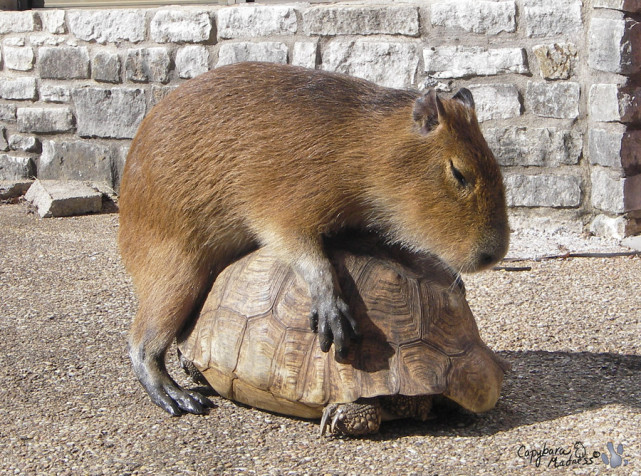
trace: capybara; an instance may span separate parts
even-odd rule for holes
[[[200,394],[180,388],[165,369],[165,350],[197,314],[217,274],[236,258],[259,246],[272,247],[308,284],[311,300],[310,324],[318,331],[321,350],[328,351],[333,341],[337,355],[345,355],[351,339],[358,333],[336,282],[335,273],[323,250],[323,237],[350,230],[374,232],[415,252],[436,254],[457,272],[472,272],[492,265],[506,254],[509,237],[504,188],[500,169],[480,130],[471,93],[463,88],[450,99],[442,99],[432,90],[424,93],[386,88],[345,75],[276,64],[242,63],[216,69],[184,83],[157,104],[142,122],[130,148],[121,182],[119,243],[124,263],[133,278],[139,305],[130,333],[129,350],[135,373],[155,403],[174,416],[183,412],[202,413],[210,402]]]

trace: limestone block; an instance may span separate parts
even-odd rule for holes
[[[73,130],[74,124],[73,115],[69,107],[49,107],[45,108],[39,107],[30,107],[26,108],[17,108],[17,123],[19,132],[36,133],[53,133],[68,132]]]
[[[592,234],[599,236],[620,240],[624,238],[626,233],[626,220],[623,216],[612,217],[602,214],[598,214],[591,223],[589,229]]]
[[[179,77],[184,78],[193,78],[209,70],[209,52],[205,46],[197,45],[189,45],[181,48],[177,51],[175,62]]]
[[[19,134],[13,134],[9,136],[8,145],[11,150],[27,152],[32,152],[36,153],[40,152],[41,148],[40,142],[37,137],[31,136],[27,136]]]
[[[125,65],[126,79],[136,82],[157,82],[166,83],[169,81],[170,63],[170,57],[165,47],[152,47],[148,48],[128,49]]]
[[[294,44],[291,63],[293,65],[314,69],[316,67],[316,63],[318,50],[318,45],[317,41],[299,41]]]
[[[474,98],[476,114],[480,122],[493,119],[507,119],[521,115],[521,105],[517,88],[511,84],[482,84],[480,85],[469,85],[468,88],[471,91]]]
[[[268,6],[236,6],[219,9],[217,13],[217,29],[218,39],[231,39],[273,36],[292,35],[297,32],[297,25],[296,10],[290,6],[270,5]]]
[[[579,207],[581,200],[581,178],[571,175],[559,175],[541,174],[537,175],[507,174],[505,180],[508,207],[552,207],[556,208]]]
[[[133,138],[137,129],[145,114],[146,110],[144,89],[118,88],[110,89],[87,87],[72,90],[72,98],[76,107],[77,125],[77,134],[82,137],[127,138]]]
[[[42,152],[39,163],[38,177],[42,179],[59,179],[104,182],[113,185],[113,167],[114,155],[112,149],[106,146],[86,141],[44,141],[42,145]]]
[[[35,176],[36,170],[33,160],[29,157],[18,157],[5,154],[0,154],[0,180],[19,180],[31,178]]]
[[[581,8],[582,4],[581,0],[567,0],[561,3],[557,0],[523,0],[523,15],[526,26],[526,35],[529,37],[552,37],[562,35],[570,36],[577,33],[582,33],[583,27],[581,12]]]
[[[423,53],[426,73],[435,78],[463,78],[475,76],[483,76],[503,74],[507,73],[526,74],[530,72],[527,63],[527,56],[525,50],[521,48],[499,48],[489,49],[481,47],[455,46],[442,46],[440,47],[424,48]]]
[[[89,72],[89,67],[90,63],[88,51],[87,47],[67,47],[60,46],[56,47],[41,47],[39,50],[39,56],[40,76],[44,79],[85,79],[90,77]]]
[[[5,104],[0,104],[0,121],[9,122],[16,122],[16,114],[17,108],[16,104],[7,103]],[[2,84],[0,81],[0,95],[1,97]]]
[[[288,57],[288,49],[286,44],[281,42],[261,42],[257,43],[249,42],[240,42],[238,43],[223,43],[220,47],[217,67],[230,64],[247,61],[260,61],[286,64]]]
[[[65,21],[65,10],[58,10],[52,9],[50,10],[42,10],[38,11],[43,31],[53,34],[62,34],[67,33],[67,29]]]
[[[624,202],[624,180],[619,172],[609,170],[597,167],[594,167],[591,172],[591,182],[592,186],[591,199],[592,206],[603,211],[614,213],[622,213],[625,211]]]
[[[529,81],[527,85],[526,96],[526,108],[530,110],[536,115],[546,117],[564,119],[573,119],[578,117],[579,113],[580,87],[579,83],[573,82],[553,82],[555,83]]]
[[[77,38],[84,41],[94,41],[101,44],[122,42],[124,41],[136,43],[144,40],[146,31],[145,18],[145,10],[137,9],[87,10],[79,9],[67,10],[67,16],[70,32]]]
[[[629,75],[638,72],[641,68],[641,24],[629,18],[624,18],[622,13],[619,18],[592,18],[589,34],[589,52],[588,63],[591,68],[602,71]]]
[[[28,46],[12,46],[4,45],[4,64],[9,69],[19,71],[29,71],[33,69],[35,56],[32,48]]]
[[[371,6],[327,5],[318,5],[302,11],[303,29],[306,35],[334,36],[339,35],[368,35],[381,34],[419,36],[419,16],[417,7],[406,5]]]
[[[590,87],[588,103],[590,117],[593,121],[608,122],[621,122],[628,123],[641,121],[641,88],[625,88],[621,87],[616,84],[595,84]]]
[[[503,32],[514,32],[516,28],[516,7],[514,1],[467,1],[449,0],[431,3],[431,25],[436,26],[441,26],[449,28],[457,28],[465,31],[489,35],[496,35]]]
[[[573,75],[577,60],[578,53],[576,47],[573,43],[555,43],[547,45],[538,45],[533,48],[533,52],[538,61],[541,76],[545,79],[568,79]]]
[[[39,91],[40,99],[45,102],[54,103],[68,103],[71,98],[71,93],[70,86],[66,84],[57,84],[41,83]]]
[[[593,8],[607,9],[618,10],[626,12],[637,13],[641,13],[641,0],[593,0]]]
[[[0,180],[0,200],[10,200],[22,196],[26,192],[33,182],[25,180]]]
[[[560,129],[554,127],[534,128],[515,126],[515,127],[484,128],[484,136],[501,166],[526,166],[557,167],[561,165],[576,165],[579,161],[582,151],[582,135],[579,131]]]
[[[12,12],[4,10],[0,16],[0,34],[33,32],[35,29],[34,11],[30,11]]]
[[[37,180],[31,185],[24,198],[35,206],[40,217],[58,217],[78,215],[99,212],[102,208],[102,194],[90,187],[80,182],[72,181],[63,181],[49,180],[45,181]]]
[[[94,80],[101,82],[117,83],[121,82],[121,62],[118,54],[105,51],[98,51],[92,59],[92,75]]]
[[[185,10],[165,9],[156,12],[151,22],[150,29],[152,39],[158,43],[194,43],[205,42],[210,39],[212,28],[212,21],[208,12],[193,10]]]
[[[36,79],[32,77],[17,77],[15,78],[4,78],[0,79],[0,96],[5,99],[12,100],[33,100],[37,98]]]
[[[329,42],[322,53],[322,70],[341,72],[372,81],[383,86],[400,88],[408,87],[414,83],[419,61],[419,46],[413,42],[372,40],[366,39],[348,40],[336,39]]]

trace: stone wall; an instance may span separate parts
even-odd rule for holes
[[[641,219],[641,131],[635,130],[641,119],[641,57],[640,36],[641,0],[474,0],[434,0],[417,3],[258,5],[99,10],[44,10],[25,12],[0,12],[2,56],[0,81],[0,179],[30,176],[104,181],[117,189],[128,145],[145,113],[173,87],[213,67],[245,60],[272,61],[347,73],[393,87],[436,88],[446,95],[466,85],[473,93],[484,132],[504,170],[514,227],[562,227],[618,237],[638,232]]]

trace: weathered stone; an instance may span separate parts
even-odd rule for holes
[[[150,98],[149,103],[149,109],[150,109],[159,102],[176,89],[179,86],[162,86],[152,85]]]
[[[18,71],[29,71],[33,69],[34,59],[34,53],[32,48],[27,46],[12,46],[4,45],[4,63],[7,68]]]
[[[552,207],[556,208],[573,207],[579,207],[581,200],[581,178],[571,175],[555,175],[543,174],[537,175],[507,174],[505,180],[508,207]]]
[[[303,29],[306,35],[320,35],[324,36],[347,35],[366,35],[381,34],[419,36],[419,20],[418,9],[413,6],[399,5],[379,6],[319,5],[304,10],[302,14],[303,24]]]
[[[580,87],[579,83],[571,82],[562,82],[554,83],[529,81],[527,85],[526,96],[526,107],[538,116],[565,119],[573,119],[578,117],[579,111]]]
[[[17,108],[17,123],[19,132],[38,133],[52,133],[67,132],[72,130],[74,126],[73,115],[69,107],[53,107],[49,108],[33,107],[34,108]]]
[[[42,179],[54,179],[77,180],[107,182],[109,186],[113,184],[113,152],[109,147],[85,141],[66,141],[60,142],[44,141],[42,145],[42,153],[40,159],[38,171],[38,177]]]
[[[0,96],[5,99],[12,100],[33,100],[37,98],[36,83],[35,77],[19,77],[17,78],[4,78],[0,79]]]
[[[318,44],[317,41],[299,41],[294,44],[291,63],[293,65],[314,69],[316,65],[318,48]]]
[[[209,13],[201,11],[187,10],[160,10],[154,16],[151,22],[150,30],[152,39],[158,43],[192,43],[205,42],[210,39],[212,28],[212,22]]]
[[[596,216],[590,225],[589,229],[592,234],[599,236],[620,240],[625,237],[626,227],[626,220],[623,216],[613,217],[601,214]]]
[[[329,71],[336,71],[369,80],[388,87],[408,87],[414,83],[419,61],[419,48],[417,44],[412,42],[400,42],[373,40],[336,40],[329,42],[322,55],[322,69]]]
[[[500,165],[505,166],[526,166],[557,167],[561,165],[574,165],[578,163],[582,152],[582,135],[579,131],[567,130],[560,130],[554,127],[538,128],[515,127],[485,128],[484,135],[490,147],[494,153]]]
[[[140,89],[124,88],[109,89],[87,87],[74,89],[71,94],[76,107],[77,123],[77,134],[82,137],[129,138],[133,137],[146,112],[144,90]]]
[[[581,15],[581,0],[567,0],[561,6],[557,0],[523,0],[523,14],[526,25],[526,35],[529,37],[551,37],[559,35],[569,35],[582,32],[583,26]]]
[[[568,79],[573,75],[577,59],[577,50],[575,45],[571,43],[555,43],[548,45],[538,45],[533,48],[533,52],[538,61],[541,76],[545,79]]]
[[[629,236],[622,240],[621,245],[639,251],[641,251],[641,235],[636,235],[638,236]]]
[[[7,122],[16,122],[16,116],[17,106],[14,104],[0,104],[0,121]],[[0,97],[1,95],[1,82],[0,84]]]
[[[169,79],[170,58],[166,48],[162,47],[146,48],[132,49],[128,50],[127,58],[125,63],[126,79],[136,82],[156,82],[167,83]]]
[[[33,160],[29,157],[17,157],[4,154],[0,154],[0,180],[19,180],[31,178],[35,176],[36,170]]]
[[[0,183],[0,200],[10,200],[24,195],[33,182],[25,180],[2,180]]]
[[[38,213],[42,218],[49,217],[56,217],[80,215],[90,213],[96,213],[102,210],[102,194],[90,187],[80,182],[73,181],[41,180],[36,180],[31,186],[25,195],[25,199],[33,204],[36,208]]]
[[[189,45],[181,48],[177,51],[175,60],[176,68],[181,78],[193,78],[209,70],[209,52],[205,46],[197,45]]]
[[[0,127],[0,150],[3,151],[7,151],[9,147],[6,137],[6,128],[4,127]]]
[[[65,21],[65,10],[55,10],[42,10],[37,12],[40,18],[43,30],[49,33],[54,34],[63,34],[67,32]]]
[[[15,12],[3,11],[0,17],[0,34],[17,33],[31,32],[35,30],[34,11],[29,11]]]
[[[260,61],[287,64],[288,49],[286,44],[279,42],[262,42],[258,43],[248,42],[241,42],[239,43],[223,43],[220,47],[217,67],[230,64],[247,61]]]
[[[591,202],[594,207],[607,212],[616,213],[623,213],[625,209],[624,206],[624,181],[620,173],[597,167],[593,167],[591,174],[591,181],[592,187]]]
[[[37,153],[41,151],[41,146],[40,142],[36,137],[32,136],[25,136],[18,134],[14,134],[9,137],[8,144],[10,149],[18,151],[31,152]]]
[[[468,87],[474,98],[476,114],[479,121],[481,122],[494,119],[507,119],[521,115],[521,106],[518,91],[514,85],[510,84],[483,84],[481,85],[469,85]]]
[[[530,72],[527,63],[527,56],[525,50],[521,48],[503,48],[489,49],[481,47],[453,46],[442,46],[440,47],[424,48],[423,53],[426,73],[435,78],[462,78],[476,76],[485,76],[509,73],[526,74]]]
[[[635,130],[630,130],[623,135],[619,154],[621,165],[626,176],[635,176],[641,174],[641,131]]]
[[[288,6],[270,5],[268,6],[236,6],[220,9],[217,13],[217,33],[219,39],[232,39],[271,36],[294,35],[297,31],[296,9]]]
[[[144,40],[146,31],[145,20],[145,10],[127,9],[120,10],[116,9],[110,10],[90,10],[74,9],[67,12],[68,23],[71,33],[77,38],[84,41],[95,41],[102,44],[126,41],[136,43]]]
[[[514,32],[516,28],[516,7],[514,1],[500,1],[496,2],[483,0],[475,1],[464,1],[449,0],[431,3],[431,25],[436,26],[441,26],[449,28],[458,28],[466,31],[488,35],[494,35],[504,32]]]
[[[622,14],[619,19],[602,18],[592,18],[589,33],[589,54],[588,63],[591,68],[602,71],[629,75],[638,72],[641,68],[641,24],[629,18],[624,18]]]
[[[70,89],[69,85],[65,84],[53,84],[41,83],[40,88],[40,99],[45,102],[56,103],[66,103],[70,101],[71,97]]]
[[[40,47],[39,53],[40,76],[44,79],[86,79],[90,77],[89,72],[89,55],[86,47],[61,47]]]
[[[617,10],[634,13],[641,13],[641,0],[593,0],[593,8],[600,8]]]
[[[92,75],[94,80],[100,82],[119,83],[121,80],[121,64],[120,57],[115,53],[111,53],[107,51],[98,51],[92,60]]]
[[[614,84],[593,84],[590,89],[588,102],[590,118],[595,121],[606,122],[621,122],[628,123],[641,121],[641,88],[624,88]]]

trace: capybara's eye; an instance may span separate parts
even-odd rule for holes
[[[451,171],[454,177],[460,185],[462,187],[467,187],[469,184],[464,175],[456,168],[451,160],[450,161],[450,165]]]

